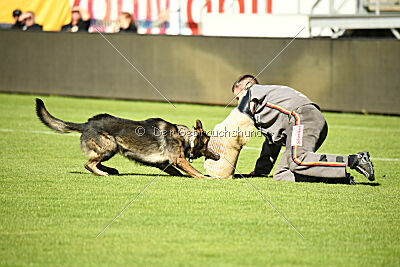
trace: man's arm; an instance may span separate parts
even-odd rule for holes
[[[272,143],[271,144],[267,137],[263,144],[262,150],[260,156],[257,161],[253,172],[250,173],[251,176],[258,176],[260,175],[265,176],[269,175],[278,157],[279,153],[281,149],[281,146],[276,144]]]
[[[266,138],[263,144],[262,150],[260,156],[257,161],[253,172],[250,173],[250,176],[257,176],[261,175],[266,176],[270,173],[276,161],[280,151],[281,147],[280,145],[277,145],[271,142]],[[252,98],[251,93],[249,88],[245,95],[241,98],[238,106],[238,110],[253,119],[254,114],[258,103],[258,99],[251,101]]]

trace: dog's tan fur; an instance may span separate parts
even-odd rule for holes
[[[75,123],[63,121],[52,116],[46,109],[42,100],[36,98],[36,111],[39,118],[46,126],[58,132],[63,133],[75,131],[82,133],[80,138],[82,151],[89,157],[89,161],[85,164],[85,168],[97,175],[102,176],[106,176],[118,174],[118,170],[103,165],[102,163],[108,160],[118,153],[127,158],[146,165],[158,168],[169,174],[176,176],[183,176],[176,168],[183,170],[191,176],[196,178],[213,179],[209,177],[206,177],[190,165],[186,158],[195,159],[203,156],[218,160],[220,156],[210,151],[206,148],[210,138],[204,131],[200,120],[196,120],[196,125],[191,132],[187,126],[173,124],[159,118],[153,118],[143,121],[136,121],[124,119],[112,116],[108,114],[100,114],[91,118],[85,123]],[[142,134],[139,134],[138,129],[142,130]],[[156,128],[160,133],[154,132]]]

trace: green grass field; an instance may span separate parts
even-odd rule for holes
[[[83,168],[86,159],[80,150],[78,134],[55,134],[39,122],[34,111],[34,95],[0,94],[0,138],[1,148],[0,187],[1,191],[0,258],[1,265],[198,265],[221,266],[244,265],[385,265],[400,266],[400,117],[329,113],[325,113],[330,128],[327,140],[320,150],[327,153],[348,154],[364,150],[370,151],[376,170],[376,181],[372,183],[358,174],[352,172],[359,184],[355,186],[312,183],[275,182],[270,178],[252,178],[251,181],[280,212],[304,235],[304,239],[242,179],[210,181],[161,175],[98,239],[94,237],[159,173],[158,169],[141,166],[117,155],[106,164],[117,168],[122,176],[96,177]],[[116,116],[139,120],[151,117],[161,117],[171,122],[193,126],[196,119],[201,119],[206,130],[210,130],[230,113],[231,109],[215,106],[176,104],[176,110],[166,103],[51,97],[41,97],[52,114],[66,121],[83,122],[93,115],[106,112]],[[262,138],[253,138],[240,156],[238,170],[243,174],[251,171],[260,152]],[[194,161],[194,167],[203,172],[204,158]]]

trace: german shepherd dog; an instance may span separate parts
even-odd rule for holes
[[[190,165],[186,158],[190,160],[203,156],[207,159],[219,160],[219,155],[209,150],[208,145],[210,138],[203,130],[202,124],[200,120],[196,120],[196,125],[192,131],[186,126],[173,124],[159,118],[152,118],[142,121],[133,121],[112,116],[108,114],[100,114],[91,118],[85,123],[81,124],[63,121],[52,116],[46,109],[42,100],[36,98],[36,111],[39,118],[45,125],[59,133],[66,133],[74,131],[81,133],[80,142],[82,151],[89,157],[89,161],[85,164],[85,168],[97,175],[102,176],[116,175],[119,174],[118,170],[102,165],[102,162],[106,161],[118,153],[130,159],[148,166],[156,167],[169,174],[175,176],[182,176],[182,173],[175,168],[183,170],[192,177],[210,179],[202,174]]]

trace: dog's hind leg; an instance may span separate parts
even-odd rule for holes
[[[99,158],[92,158],[85,164],[85,168],[95,174],[99,176],[109,176],[109,174],[108,173],[101,170],[98,167],[99,163],[101,166],[101,159]]]
[[[119,171],[117,169],[105,166],[100,163],[98,163],[97,166],[98,169],[111,175],[119,175]]]
[[[89,161],[85,164],[85,168],[90,171],[97,175],[102,176],[108,176],[111,174],[118,174],[118,171],[115,169],[107,167],[101,164],[101,162],[106,161],[115,155],[117,146],[114,137],[111,136],[105,133],[99,135],[95,132],[89,132],[89,131],[82,134],[81,139],[81,147],[84,153],[90,157]]]

